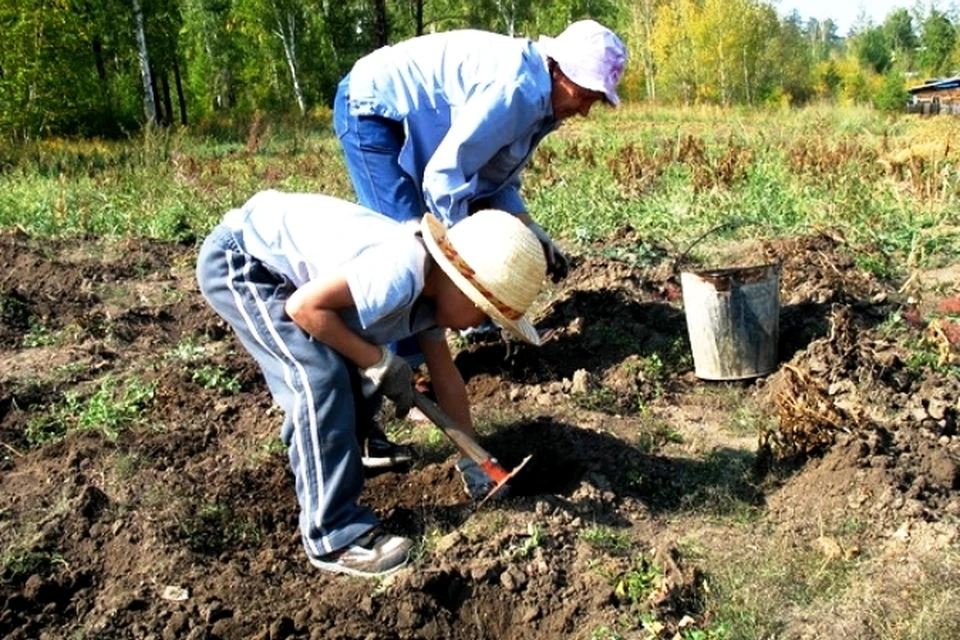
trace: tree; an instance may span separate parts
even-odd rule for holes
[[[144,23],[143,12],[141,7],[140,0],[132,0],[132,6],[140,67],[144,90],[144,108],[148,124],[154,124],[157,120],[157,111],[155,95],[153,90],[152,75],[149,59],[149,52],[147,44]]]
[[[932,8],[929,15],[925,18],[921,26],[920,45],[917,61],[921,68],[930,75],[935,77],[951,72],[950,63],[952,54],[956,46],[957,38],[956,29],[944,13]]]
[[[890,43],[882,27],[872,26],[867,26],[855,36],[856,43],[855,47],[857,58],[862,66],[867,67],[879,74],[885,73],[891,66],[893,59]]]
[[[890,113],[900,112],[904,110],[909,95],[906,89],[903,74],[895,69],[891,69],[884,76],[883,81],[879,89],[874,96],[873,101],[875,107],[882,111]]]

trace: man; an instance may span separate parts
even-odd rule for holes
[[[520,175],[541,140],[571,116],[587,116],[595,102],[618,105],[617,89],[627,58],[624,44],[611,30],[590,19],[573,23],[556,38],[541,37],[538,42],[470,29],[426,35],[380,49],[359,60],[339,85],[334,106],[334,123],[359,204],[401,222],[417,220],[428,210],[450,227],[480,208],[495,208],[514,214],[532,230],[543,246],[549,272],[555,281],[566,275],[568,260],[545,231],[530,215],[520,193]],[[367,443],[377,453],[368,459],[384,462],[409,459],[409,451],[390,442],[376,427]],[[417,365],[417,345],[408,341],[396,345],[395,351]]]
[[[443,328],[464,329],[490,318],[521,339],[539,345],[539,335],[523,315],[541,289],[547,268],[538,238],[515,217],[500,211],[482,211],[450,231],[432,215],[425,216],[418,230],[356,205],[326,196],[265,191],[254,196],[243,207],[230,211],[204,242],[198,258],[197,276],[204,298],[234,329],[240,341],[261,366],[273,398],[286,414],[281,431],[295,479],[301,535],[310,562],[319,569],[362,576],[384,575],[402,566],[408,559],[412,541],[382,531],[373,512],[357,503],[363,484],[363,470],[356,432],[369,400],[382,394],[393,401],[401,415],[413,404],[411,366],[381,345],[416,335],[440,405],[467,433],[474,433],[464,381],[453,363]],[[463,457],[455,463],[470,498],[484,497],[495,484],[475,462]]]

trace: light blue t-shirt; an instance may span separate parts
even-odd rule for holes
[[[439,340],[444,338],[445,330],[437,328],[433,303],[421,297],[427,268],[432,262],[413,225],[404,225],[355,204],[324,195],[281,192],[270,190],[258,193],[242,206],[227,213],[222,223],[232,229],[241,247],[248,253],[299,287],[312,280],[342,275],[346,280],[356,306],[341,310],[339,314],[349,328],[374,344],[386,344],[426,331],[428,339]]]
[[[546,60],[532,40],[473,30],[460,30],[421,36],[373,52],[356,62],[349,76],[348,103],[351,115],[378,115],[404,122],[406,137],[398,163],[421,187],[427,207],[449,226],[467,217],[469,202],[488,197],[490,206],[517,214],[527,210],[520,194],[520,173],[542,138],[561,124],[554,118],[550,99],[552,86]]]

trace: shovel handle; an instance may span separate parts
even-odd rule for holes
[[[446,435],[450,438],[461,452],[486,470],[496,480],[495,476],[490,472],[489,468],[499,469],[503,474],[507,473],[485,449],[484,449],[435,403],[418,391],[414,390],[414,405],[419,409]]]

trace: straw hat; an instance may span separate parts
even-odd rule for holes
[[[479,211],[448,229],[432,214],[426,213],[421,220],[421,230],[426,248],[436,262],[464,294],[499,325],[526,342],[539,345],[540,339],[535,327],[523,316],[540,291],[546,275],[546,263],[541,245],[534,234],[517,217],[505,212],[491,209]]]

